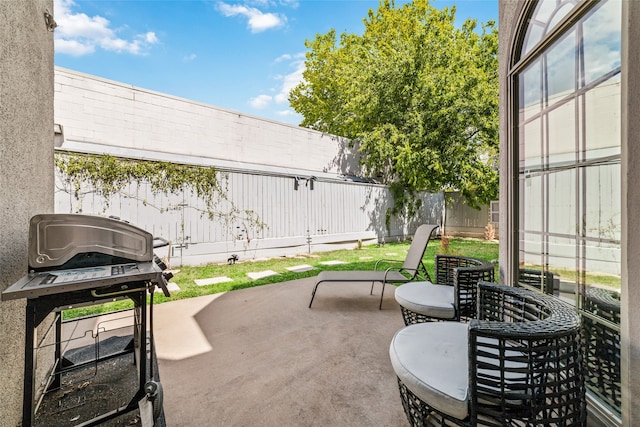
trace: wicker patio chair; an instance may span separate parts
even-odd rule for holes
[[[371,289],[370,294],[373,294],[373,287],[376,282],[382,283],[382,288],[379,307],[381,310],[384,293],[385,283],[405,283],[419,278],[431,280],[422,260],[432,233],[438,228],[438,225],[424,224],[419,226],[415,233],[404,262],[400,260],[381,259],[376,262],[374,270],[356,271],[323,271],[317,276],[317,280],[313,290],[309,306],[311,308],[317,289],[319,284],[325,282],[371,282]],[[401,267],[390,267],[383,270],[381,266],[386,263],[402,263]]]
[[[612,402],[615,407],[621,408],[621,352],[620,332],[602,323],[585,316],[583,323],[584,352],[587,374],[587,387],[594,393],[607,401]],[[620,292],[589,286],[585,290],[585,311],[610,322],[615,325],[620,325]]]
[[[494,281],[494,265],[488,262],[480,259],[468,257],[438,254],[435,258],[435,269],[436,285],[429,282],[413,282],[401,285],[396,289],[395,298],[400,306],[404,321],[406,325],[431,321],[446,320],[458,321],[462,319],[467,320],[474,317],[476,312],[476,297],[478,281]]]
[[[525,289],[484,282],[479,282],[478,317],[468,323],[452,322],[433,322],[410,325],[397,332],[390,346],[391,363],[398,378],[400,394],[406,415],[412,426],[440,425],[485,426],[586,426],[585,382],[580,337],[580,318],[574,309],[557,299]]]
[[[532,287],[545,293],[550,295],[555,293],[553,273],[549,271],[544,271],[532,269],[524,269],[520,268],[518,272],[518,280],[517,285],[527,287]]]

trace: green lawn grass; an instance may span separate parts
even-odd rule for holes
[[[177,272],[171,280],[180,287],[180,291],[172,293],[170,299],[159,293],[154,293],[154,304],[251,287],[314,276],[325,270],[373,270],[377,260],[382,258],[404,261],[411,242],[402,243],[391,243],[381,246],[374,245],[364,246],[358,249],[347,249],[311,254],[302,254],[298,257],[288,257],[274,258],[262,261],[244,261],[240,253],[240,261],[231,265],[224,263],[199,266],[184,266],[176,268]],[[474,257],[489,261],[498,259],[498,243],[494,241],[454,238],[445,249],[440,240],[431,240],[427,248],[423,261],[432,277],[434,273],[434,258],[436,253],[444,253]],[[132,302],[127,300],[113,302],[64,311],[65,319],[132,308]],[[221,276],[229,277],[233,281],[205,286],[197,286],[194,280]],[[252,281],[246,274],[250,272],[261,272],[259,271],[272,270],[280,274]],[[313,266],[313,270],[297,273],[285,269],[302,264]],[[344,264],[326,266],[320,262],[338,260],[345,262]]]

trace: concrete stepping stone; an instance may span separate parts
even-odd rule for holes
[[[330,260],[332,261],[328,261],[320,262],[320,264],[325,265],[334,265],[347,264],[346,262],[338,260]]]
[[[370,256],[369,256],[362,256],[358,258],[361,260],[369,260],[374,258]]]
[[[304,272],[316,269],[313,266],[305,264],[301,264],[296,266],[288,267],[286,269],[293,272]]]
[[[389,256],[397,256],[398,254],[394,252],[389,252],[391,253],[387,253],[384,255]]]
[[[251,279],[256,280],[267,277],[276,275],[280,274],[276,272],[271,270],[264,270],[266,271],[256,272],[250,272],[246,274],[251,278]]]
[[[230,282],[234,280],[230,278],[225,276],[219,276],[221,277],[217,277],[202,279],[195,279],[194,282],[199,286],[203,286],[221,283]]]
[[[169,282],[167,285],[167,288],[171,294],[173,292],[178,292],[180,291],[180,287],[175,283],[173,282]],[[153,291],[156,293],[163,293],[163,290],[159,287],[156,286],[155,290]]]

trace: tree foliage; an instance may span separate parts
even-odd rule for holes
[[[426,0],[418,0],[396,7],[393,1],[385,0],[363,20],[365,27],[362,35],[342,33],[338,39],[335,29],[306,41],[307,52],[303,80],[290,94],[290,105],[304,117],[301,126],[350,138],[360,153],[364,173],[379,178],[390,186],[395,202],[395,214],[403,212],[411,214],[417,206],[417,194],[422,191],[437,192],[451,190],[460,190],[470,205],[475,207],[496,198],[498,190],[497,156],[498,144],[498,42],[496,25],[492,20],[477,29],[475,20],[469,19],[460,27],[455,26],[455,8],[436,9]]]

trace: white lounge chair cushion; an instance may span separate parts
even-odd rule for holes
[[[464,323],[450,322],[433,323],[429,322],[411,325],[397,332],[390,345],[390,358],[395,373],[411,392],[437,410],[459,419],[466,419],[468,411],[468,325]]]
[[[455,318],[454,294],[454,287],[446,285],[435,285],[428,282],[410,282],[397,287],[395,294],[395,299],[401,306],[411,311],[427,316],[440,319],[451,319]]]

